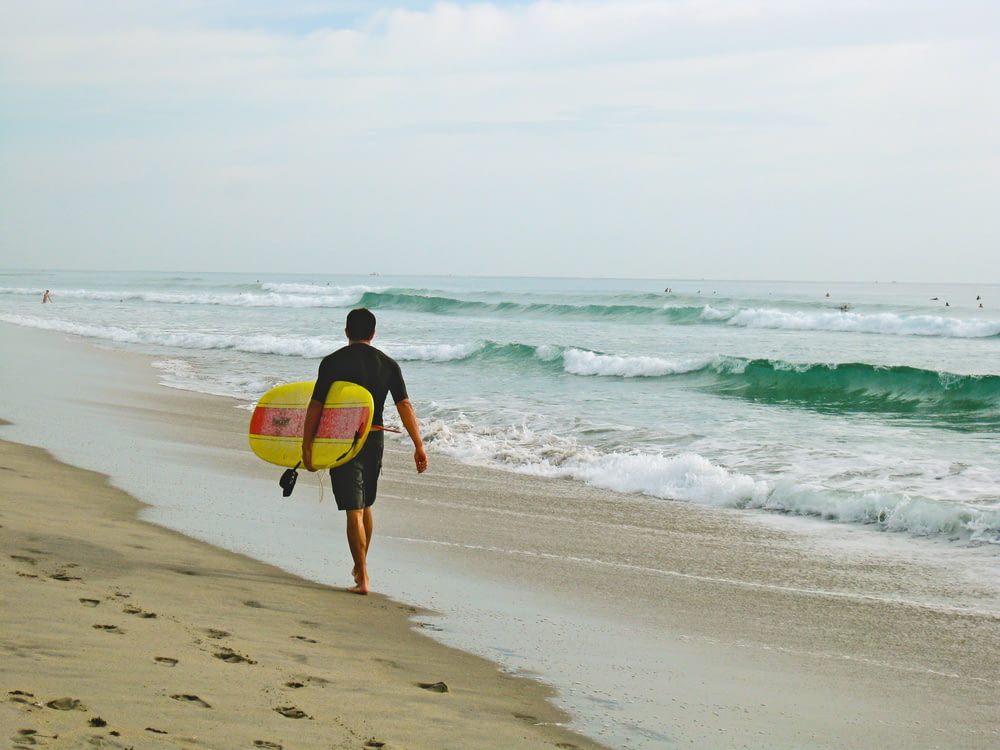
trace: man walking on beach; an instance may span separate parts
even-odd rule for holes
[[[350,311],[345,330],[349,344],[325,357],[320,364],[316,383],[305,419],[302,448],[303,466],[310,471],[315,471],[312,462],[312,446],[329,389],[334,381],[347,381],[363,386],[373,395],[374,411],[371,430],[362,449],[355,458],[343,465],[330,469],[331,482],[338,508],[347,512],[347,537],[354,564],[352,573],[356,584],[347,590],[359,594],[368,594],[369,580],[366,559],[373,532],[372,504],[375,500],[383,453],[383,411],[386,398],[390,392],[404,427],[415,447],[414,458],[418,474],[426,470],[427,460],[415,411],[409,399],[399,365],[392,358],[370,345],[375,333],[376,319],[371,311],[361,308]]]

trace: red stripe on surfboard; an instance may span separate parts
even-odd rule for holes
[[[301,408],[283,408],[257,407],[253,413],[249,430],[250,434],[271,437],[299,438],[302,436],[306,410]],[[367,423],[369,410],[367,406],[353,407],[324,408],[316,435],[318,439],[353,439],[356,432]]]

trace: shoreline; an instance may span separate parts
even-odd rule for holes
[[[5,605],[0,608],[3,658],[0,721],[14,735],[56,748],[92,743],[102,747],[259,747],[430,748],[461,745],[486,748],[603,747],[560,726],[568,718],[551,703],[552,691],[540,683],[504,674],[488,661],[443,645],[420,634],[411,623],[417,609],[375,594],[363,599],[135,518],[142,503],[110,485],[106,477],[59,462],[41,449],[0,440],[3,498],[0,512],[1,568]]]
[[[996,592],[988,581],[942,577],[950,569],[909,558],[906,540],[825,526],[814,538],[801,532],[806,526],[681,503],[662,504],[560,481],[467,466],[433,454],[430,475],[414,475],[404,447],[388,441],[373,561],[375,588],[397,601],[421,604],[417,628],[463,653],[479,653],[509,672],[536,677],[558,687],[558,705],[570,711],[572,727],[617,748],[719,747],[791,748],[992,748],[1000,735],[998,674]],[[22,402],[7,402],[0,414],[14,414],[16,441],[59,446],[58,457],[69,464],[95,466],[145,504],[139,518],[280,567],[307,581],[348,583],[349,566],[341,519],[315,497],[303,474],[291,500],[282,500],[276,483],[280,470],[253,459],[244,443],[245,415],[230,399],[157,386],[146,355],[100,350],[88,341],[0,327],[14,351],[32,351],[9,364]],[[53,390],[67,362],[72,362],[79,388],[67,394]],[[92,452],[93,424],[101,440],[115,434],[112,451]]]

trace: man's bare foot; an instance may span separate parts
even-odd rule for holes
[[[359,571],[359,568],[356,564],[352,569],[352,576],[355,582],[355,586],[347,588],[348,592],[364,595],[368,593],[368,578],[366,572]]]

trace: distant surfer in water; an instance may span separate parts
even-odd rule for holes
[[[44,295],[43,293],[42,304],[51,302],[51,299],[49,290],[45,290]]]
[[[409,400],[400,367],[393,359],[370,344],[375,333],[376,319],[371,311],[361,308],[348,313],[345,331],[349,344],[322,359],[319,367],[317,380],[306,415],[303,433],[302,456],[304,468],[315,471],[312,461],[312,447],[329,389],[334,381],[347,381],[361,385],[373,395],[374,409],[371,432],[358,455],[346,464],[330,469],[331,482],[338,509],[346,511],[347,537],[354,564],[352,574],[356,584],[347,590],[359,594],[367,594],[369,589],[367,555],[373,532],[372,506],[375,500],[383,453],[383,411],[386,398],[390,393],[403,425],[415,448],[414,458],[417,472],[421,473],[427,469],[428,462],[414,408]]]

